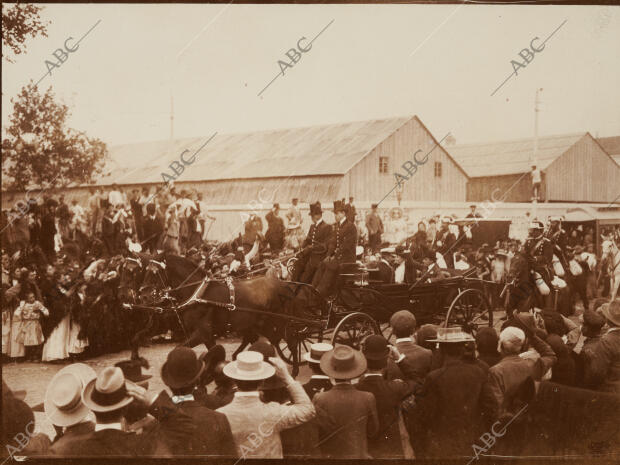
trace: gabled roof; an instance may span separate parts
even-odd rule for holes
[[[481,177],[516,174],[520,174],[530,171],[533,159],[534,143],[534,138],[520,139],[487,143],[467,144],[448,147],[449,152],[453,156],[457,163],[461,165],[469,177]],[[537,166],[543,171],[556,159],[565,152],[587,134],[586,132],[577,134],[538,137]]]
[[[620,165],[620,136],[615,136],[611,137],[607,137],[601,138],[596,139],[597,141],[608,154]]]
[[[378,145],[415,116],[298,128],[234,134],[217,134],[200,150],[194,163],[186,167],[177,179],[180,182],[214,180],[345,174]],[[109,148],[110,158],[98,183],[107,184],[132,184],[162,182],[162,172],[172,174],[169,164],[178,160],[185,149],[190,151],[183,156],[188,160],[212,135],[203,137],[164,141],[121,145]]]

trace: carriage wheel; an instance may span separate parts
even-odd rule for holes
[[[299,365],[304,363],[303,355],[310,350],[311,343],[322,342],[323,338],[322,330],[317,330],[316,328],[302,327],[295,325],[288,325],[285,329],[285,335],[275,347],[278,354],[284,361],[293,366],[293,376],[297,375],[299,371]]]
[[[474,334],[479,327],[486,326],[493,327],[493,315],[492,310],[485,295],[477,289],[466,289],[458,294],[452,302],[448,310],[444,324],[444,327],[456,326],[460,326],[467,332]]]
[[[392,343],[392,339],[395,342],[396,337],[394,336],[393,331],[391,327],[389,322],[384,323],[379,325],[381,332],[381,333],[386,339],[389,343]]]
[[[336,326],[333,333],[331,343],[334,347],[338,344],[343,345],[347,345],[357,350],[361,350],[361,345],[365,338],[373,334],[381,335],[381,331],[375,320],[367,314],[356,312],[345,316]]]

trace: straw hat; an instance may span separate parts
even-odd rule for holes
[[[454,343],[475,342],[475,340],[471,334],[467,333],[458,327],[452,327],[448,328],[439,327],[437,330],[437,337],[434,339],[429,339],[428,342],[449,343]]]
[[[275,374],[275,368],[264,360],[263,354],[255,351],[245,351],[238,354],[237,359],[229,363],[224,367],[223,371],[225,375],[233,379],[251,381],[258,381],[270,378]]]
[[[620,326],[620,300],[614,300],[613,302],[604,304],[600,307],[603,314],[609,321],[618,326]]]
[[[47,417],[54,425],[62,427],[71,426],[81,422],[90,412],[89,408],[82,402],[81,394],[86,384],[96,379],[96,372],[88,365],[81,363],[76,363],[65,367],[55,374],[48,386],[45,393],[44,406],[44,410]]]
[[[134,399],[126,392],[126,384],[134,384],[126,380],[121,369],[117,367],[105,367],[96,378],[91,380],[85,387],[82,393],[82,402],[91,410],[95,412],[107,412],[120,409],[130,404]]]
[[[322,356],[329,351],[333,350],[333,346],[328,343],[315,343],[310,345],[310,352],[306,352],[302,357],[307,361],[313,363],[320,363]]]

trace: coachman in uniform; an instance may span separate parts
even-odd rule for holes
[[[318,292],[325,297],[329,296],[337,279],[342,264],[356,264],[356,258],[357,232],[355,225],[347,220],[344,203],[340,201],[334,201],[334,212],[336,219],[328,246],[327,254],[313,280],[312,284],[316,287]]]
[[[332,226],[326,223],[322,218],[322,211],[320,201],[310,205],[310,214],[312,221],[308,234],[302,245],[302,250],[293,272],[292,280],[298,282],[311,283],[316,272],[320,266],[327,253],[327,248],[332,232]]]

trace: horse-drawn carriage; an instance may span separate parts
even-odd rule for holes
[[[139,291],[132,299],[126,299],[125,308],[147,310],[150,315],[142,333],[147,336],[157,315],[167,315],[170,321],[178,321],[187,338],[186,345],[194,346],[203,342],[210,348],[215,342],[215,335],[222,336],[230,330],[241,334],[242,342],[235,355],[260,335],[267,337],[283,359],[293,366],[293,372],[297,373],[305,352],[310,351],[310,343],[328,341],[334,345],[343,344],[359,348],[366,335],[383,333],[388,337],[389,318],[398,310],[408,309],[415,315],[419,324],[431,323],[463,327],[473,333],[478,326],[492,326],[493,314],[489,297],[489,287],[495,284],[464,274],[427,282],[394,284],[375,279],[375,270],[357,266],[342,273],[336,295],[325,300],[311,284],[283,281],[271,277],[231,280],[217,280],[209,278],[207,273],[188,260],[174,255],[165,255],[156,259],[131,259],[133,264],[128,269],[129,281],[133,280]]]

